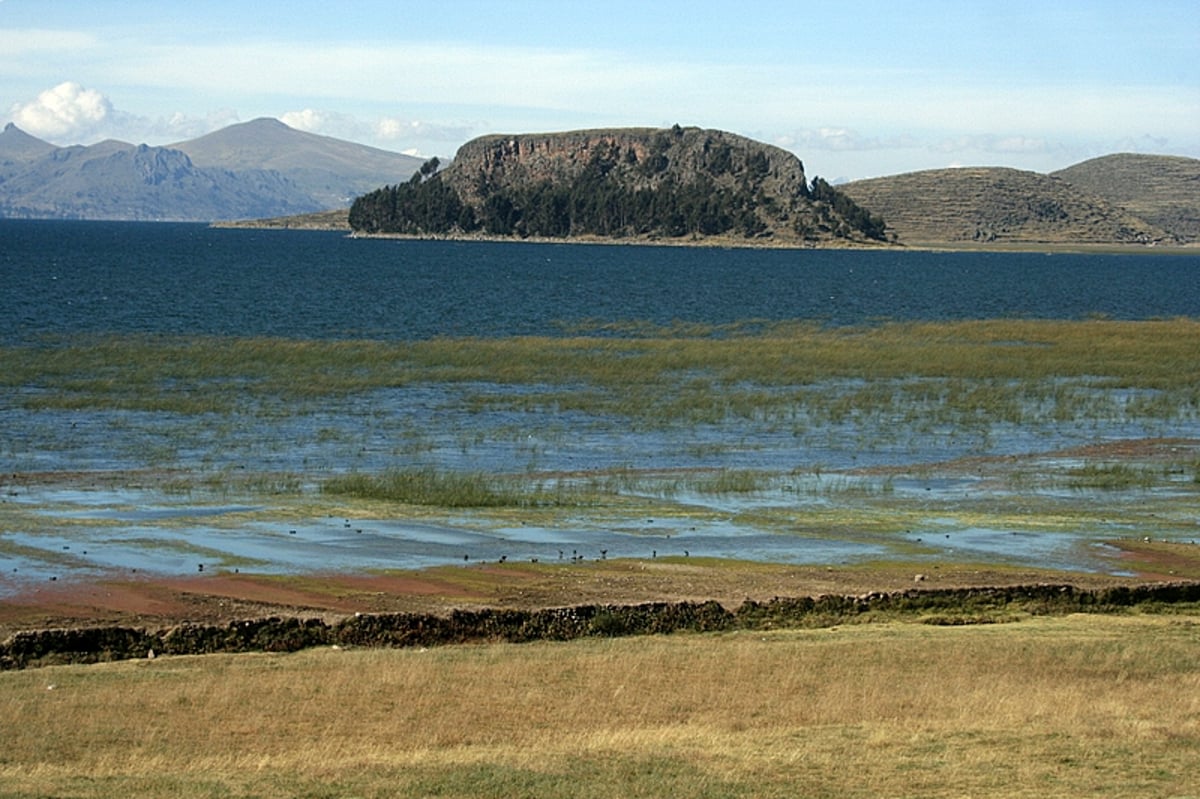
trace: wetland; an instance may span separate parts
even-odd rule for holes
[[[0,363],[0,600],[19,602],[54,585],[189,578],[193,589],[233,576],[286,580],[507,567],[546,574],[595,574],[653,561],[745,570],[771,566],[876,569],[906,575],[1043,570],[1085,576],[1195,578],[1200,509],[1200,303],[1195,256],[796,252],[356,240],[325,233],[213,230],[197,226],[5,223],[15,245],[2,256],[7,292]]]

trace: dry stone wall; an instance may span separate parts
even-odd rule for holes
[[[276,617],[235,621],[225,625],[184,624],[159,630],[123,627],[36,630],[18,633],[0,645],[0,670],[59,664],[78,664],[173,655],[256,652],[291,652],[315,646],[372,647],[426,647],[473,642],[563,641],[595,636],[619,636],[827,626],[875,614],[909,614],[929,624],[964,624],[993,622],[1018,613],[1037,615],[1116,611],[1133,607],[1180,606],[1200,604],[1200,582],[1187,582],[1082,590],[1069,585],[1044,585],[948,589],[918,589],[847,596],[777,598],[764,602],[748,601],[733,611],[714,601],[617,605],[586,605],[536,610],[497,609],[461,610],[444,616],[432,614],[359,614],[330,624],[318,619]]]

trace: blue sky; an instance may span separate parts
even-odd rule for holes
[[[1106,153],[1136,151],[1200,157],[1200,4],[1196,0],[1074,1],[985,0],[813,2],[627,2],[620,0],[510,2],[305,2],[194,0],[190,3],[101,0],[0,0],[0,119],[56,144],[90,143],[107,137],[159,145],[186,139],[237,122],[270,115],[305,130],[423,156],[450,156],[465,140],[487,133],[562,130],[588,127],[693,125],[728,130],[785,147],[802,158],[809,174],[837,180],[956,165],[1000,165],[1046,172]]]

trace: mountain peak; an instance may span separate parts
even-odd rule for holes
[[[61,148],[28,135],[8,124],[0,134],[0,216],[215,220],[274,217],[347,206],[355,196],[387,183],[407,180],[420,165],[419,159],[298,131],[273,118],[261,118],[171,146],[134,145],[116,140]]]
[[[279,119],[272,117],[259,117],[244,123],[240,123],[245,127],[267,127],[279,129],[280,128],[290,130],[295,130]]]
[[[4,127],[0,135],[0,157],[13,160],[24,161],[33,160],[56,149],[54,145],[37,138],[23,131],[10,121]]]

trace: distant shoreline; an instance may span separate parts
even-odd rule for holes
[[[1024,252],[1055,254],[1113,254],[1200,255],[1200,244],[1167,245],[1090,242],[1045,242],[1023,241],[979,243],[975,242],[941,242],[877,243],[825,241],[809,244],[775,242],[768,239],[749,240],[737,237],[671,238],[608,238],[596,236],[563,238],[490,236],[484,234],[424,235],[389,233],[366,234],[353,231],[337,211],[316,214],[257,220],[221,221],[211,223],[210,227],[224,229],[267,229],[342,232],[349,238],[503,243],[516,242],[525,243],[697,247],[737,249],[840,250],[1011,253]]]

